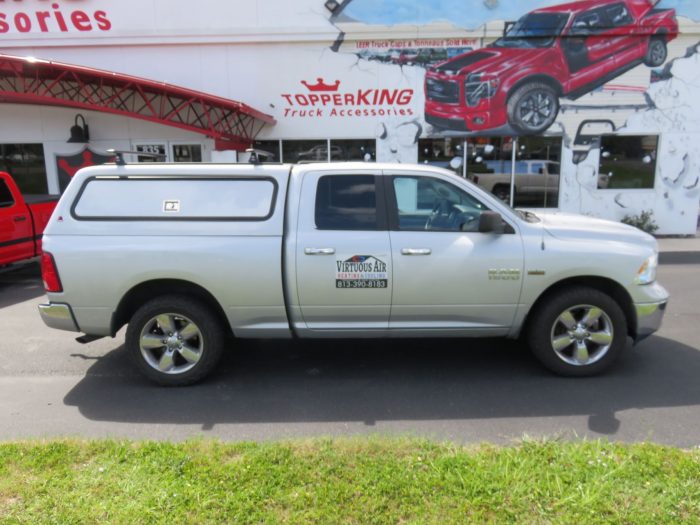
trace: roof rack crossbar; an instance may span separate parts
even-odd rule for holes
[[[124,155],[126,154],[135,155],[141,157],[145,157],[152,158],[165,161],[167,157],[164,153],[154,153],[137,151],[123,150],[109,149],[106,151],[110,154],[115,156],[115,161],[116,165],[121,166],[127,165]]]

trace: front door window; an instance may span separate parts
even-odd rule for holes
[[[474,197],[453,185],[439,179],[424,177],[394,177],[393,182],[394,191],[396,196],[398,217],[398,230],[477,231],[481,213],[489,209]]]

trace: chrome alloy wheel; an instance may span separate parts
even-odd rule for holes
[[[609,316],[599,307],[588,305],[578,305],[567,309],[558,316],[551,329],[551,341],[552,347],[556,354],[562,361],[575,366],[584,366],[591,365],[601,360],[609,351],[613,342],[614,336],[613,324]]]
[[[150,319],[144,326],[139,338],[139,343],[141,354],[149,366],[162,373],[175,375],[184,373],[190,370],[198,363],[202,356],[204,345],[203,337],[198,326],[189,319],[181,315],[170,313],[164,313]]]
[[[532,92],[521,101],[518,108],[520,121],[529,128],[534,130],[539,129],[546,123],[550,121],[555,113],[556,101],[553,94],[543,91],[537,90]]]
[[[661,40],[655,39],[650,43],[649,58],[651,63],[658,66],[662,65],[665,61],[667,56],[667,52],[665,43]]]

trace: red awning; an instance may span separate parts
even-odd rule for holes
[[[0,54],[0,102],[61,106],[109,113],[137,118],[203,134],[216,140],[218,149],[243,149],[249,146],[265,124],[275,124],[275,119],[240,102],[156,81],[85,67],[23,57],[18,57]]]

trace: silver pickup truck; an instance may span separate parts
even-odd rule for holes
[[[659,329],[668,299],[667,291],[656,282],[657,244],[651,236],[623,224],[573,215],[532,213],[514,210],[470,182],[439,168],[394,164],[350,163],[293,165],[110,164],[82,170],[74,177],[45,230],[43,276],[49,301],[38,309],[49,327],[85,333],[81,342],[115,334],[126,324],[126,347],[143,374],[164,386],[195,383],[213,370],[229,341],[244,338],[522,337],[545,366],[559,375],[578,376],[597,374],[608,367],[626,347],[628,336],[638,341]]]

